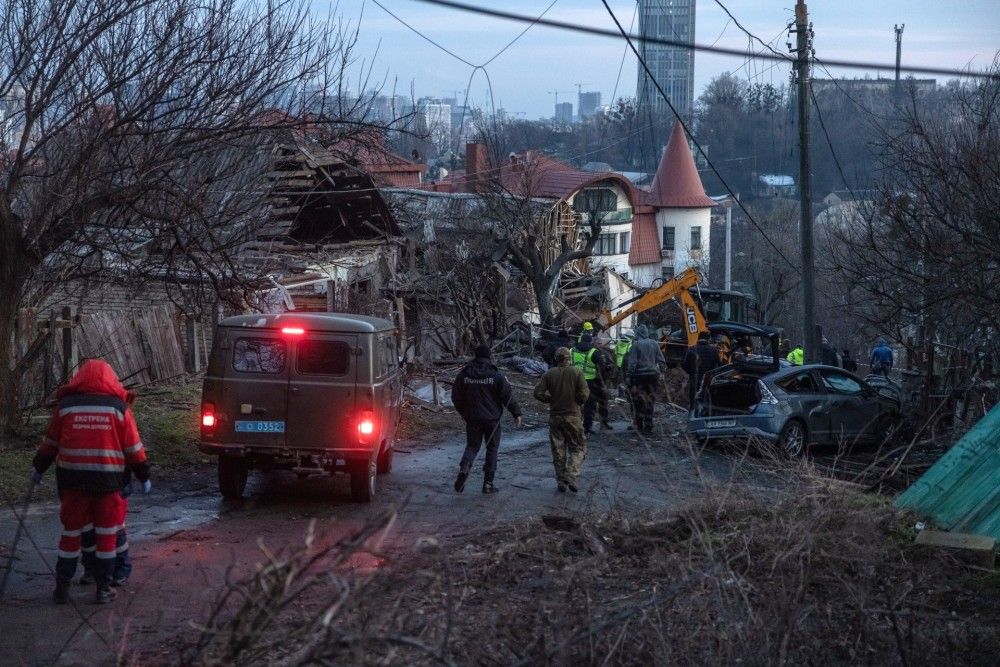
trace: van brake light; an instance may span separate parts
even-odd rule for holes
[[[304,328],[300,327],[283,327],[281,330],[282,334],[289,335],[301,335],[305,333]]]
[[[357,423],[357,429],[360,443],[367,443],[371,437],[375,434],[376,426],[374,414],[372,411],[363,411]]]
[[[203,404],[202,409],[201,423],[204,428],[213,428],[216,426],[217,420],[215,413],[215,407],[213,403],[207,402]]]

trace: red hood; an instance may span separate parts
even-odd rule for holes
[[[124,401],[128,400],[128,395],[111,366],[105,360],[93,359],[85,362],[73,377],[69,383],[59,388],[55,396],[58,399],[70,394],[94,394],[109,395],[117,397]]]

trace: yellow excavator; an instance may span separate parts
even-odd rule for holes
[[[683,316],[683,331],[670,335],[664,335],[660,343],[669,366],[675,366],[683,360],[687,348],[696,345],[699,333],[709,332],[709,324],[717,322],[748,324],[751,320],[750,296],[736,291],[726,290],[700,289],[701,276],[698,270],[692,267],[624,304],[621,311],[614,313],[607,309],[595,319],[606,330],[630,316],[647,311],[674,298],[680,303]],[[729,361],[731,343],[729,335],[723,334],[717,343],[720,349],[720,358],[724,363]]]
[[[680,303],[684,317],[684,326],[688,346],[696,345],[699,333],[708,331],[707,320],[691,290],[699,285],[702,276],[695,268],[689,267],[675,277],[665,281],[659,286],[648,290],[631,301],[626,303],[626,307],[614,314],[607,309],[596,318],[605,331],[630,316],[647,311],[667,301],[676,298]]]

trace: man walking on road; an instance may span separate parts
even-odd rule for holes
[[[452,399],[454,406],[466,424],[467,445],[460,462],[460,469],[454,484],[455,492],[463,492],[468,474],[484,440],[486,444],[486,456],[484,468],[483,494],[497,493],[494,483],[501,434],[500,421],[505,407],[515,419],[518,427],[522,422],[521,411],[514,397],[511,386],[505,377],[491,361],[491,352],[489,347],[482,345],[475,349],[475,356],[459,373],[453,386]]]
[[[81,534],[92,526],[95,534],[95,558],[93,566],[97,585],[96,602],[102,604],[115,600],[115,592],[111,587],[117,553],[116,537],[125,520],[126,509],[120,491],[128,481],[126,467],[140,480],[146,493],[150,493],[149,468],[134,418],[127,402],[128,396],[110,365],[100,359],[85,362],[69,383],[58,390],[56,407],[46,434],[34,458],[31,479],[37,485],[48,467],[55,461],[57,487],[60,498],[60,518],[63,525],[56,567],[56,588],[52,600],[62,605],[69,601],[69,589],[81,552]]]
[[[710,333],[701,331],[698,336],[697,344],[686,351],[683,363],[683,369],[688,375],[689,409],[694,409],[696,395],[700,388],[705,374],[718,367],[720,363],[718,350],[710,341]]]
[[[635,338],[625,361],[626,373],[629,379],[630,389],[632,398],[635,427],[643,434],[650,434],[653,429],[653,416],[655,408],[656,393],[659,387],[659,374],[666,369],[665,359],[658,343],[652,339],[646,325],[638,325],[635,331]]]
[[[583,409],[583,426],[586,433],[592,433],[595,408],[599,413],[602,426],[605,430],[611,430],[609,419],[609,408],[606,388],[608,383],[604,382],[604,376],[607,372],[607,362],[602,352],[593,346],[592,336],[588,333],[583,333],[580,338],[580,342],[571,350],[571,362],[573,366],[580,369],[587,384],[589,392],[589,397]]]
[[[586,452],[586,442],[581,421],[581,407],[589,398],[589,391],[581,369],[571,366],[571,354],[569,349],[561,348],[554,354],[558,365],[548,371],[541,377],[534,390],[534,398],[549,405],[550,419],[550,441],[558,492],[565,492],[567,488],[574,492],[578,492],[577,481]]]

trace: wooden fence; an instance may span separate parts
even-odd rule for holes
[[[179,378],[187,373],[200,371],[207,361],[208,335],[196,321],[178,316],[175,309],[167,304],[138,312],[99,313],[77,316],[68,307],[42,316],[33,309],[25,309],[20,313],[14,346],[22,379],[21,405],[35,405],[50,395],[52,390],[71,376],[82,359],[99,358],[107,360],[127,388]]]

